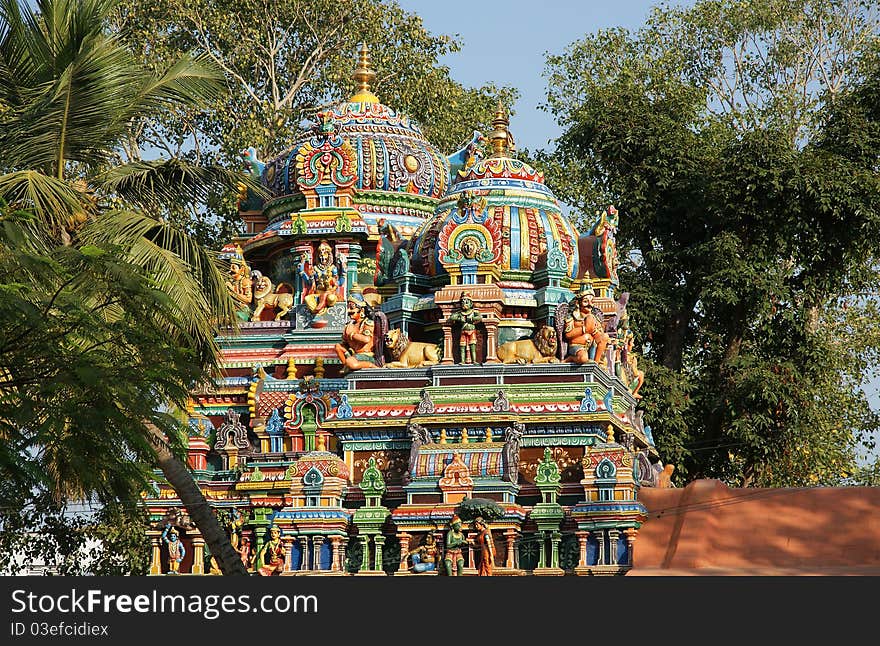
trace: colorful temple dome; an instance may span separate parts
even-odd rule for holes
[[[413,238],[411,243],[413,272],[432,276],[444,273],[443,262],[459,255],[457,237],[470,236],[473,231],[484,247],[476,257],[482,262],[494,262],[508,278],[526,280],[533,271],[546,265],[548,253],[555,248],[562,252],[568,265],[567,275],[574,279],[578,275],[577,230],[561,212],[557,199],[544,182],[543,175],[528,164],[508,156],[510,140],[507,117],[500,105],[493,121],[494,130],[491,136],[493,154],[458,172],[451,188],[438,205],[433,217],[424,223]]]
[[[320,116],[331,124],[337,134],[347,141],[354,153],[355,180],[352,186],[352,204],[375,233],[374,226],[383,219],[395,225],[404,236],[410,236],[434,210],[437,203],[449,187],[449,160],[427,140],[418,125],[408,117],[381,103],[369,89],[369,81],[376,76],[370,68],[366,47],[362,45],[358,66],[354,76],[361,87],[351,99],[325,111]],[[297,162],[298,152],[315,134],[304,130],[290,148],[266,164],[262,178],[278,198],[297,194],[300,189]]]

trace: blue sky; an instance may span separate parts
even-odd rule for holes
[[[481,0],[477,1],[449,0],[442,2],[426,0],[397,0],[401,7],[422,17],[425,27],[434,34],[458,35],[463,47],[461,51],[445,58],[442,62],[450,67],[453,78],[467,86],[480,86],[488,82],[516,87],[521,93],[511,124],[511,130],[519,145],[528,149],[547,148],[549,141],[560,134],[551,115],[538,108],[546,99],[546,83],[543,77],[546,53],[561,53],[568,44],[600,29],[619,26],[637,30],[657,2],[645,0],[619,0],[612,2],[561,0],[543,0],[527,2],[523,0]],[[674,6],[688,6],[694,2],[683,1],[668,3]]]

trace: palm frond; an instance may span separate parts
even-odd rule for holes
[[[73,215],[81,212],[83,195],[68,183],[34,170],[23,170],[0,175],[0,198],[14,208],[31,212],[35,215],[37,224],[41,224],[47,230],[57,230],[66,226]]]
[[[94,183],[102,192],[115,195],[127,202],[148,210],[157,211],[164,204],[183,200],[187,202],[206,201],[210,194],[234,189],[240,182],[262,197],[269,197],[266,189],[256,180],[240,171],[234,171],[215,165],[196,166],[178,158],[163,160],[134,162],[112,167],[95,178]]]
[[[126,210],[116,210],[106,213],[100,220],[86,226],[81,232],[82,242],[103,247],[112,246],[118,249],[120,258],[142,269],[154,282],[157,289],[164,293],[179,314],[178,321],[168,326],[169,338],[189,337],[202,352],[207,362],[211,362],[216,352],[215,334],[218,326],[235,325],[235,311],[215,254],[204,249],[191,238],[173,226],[142,213]]]

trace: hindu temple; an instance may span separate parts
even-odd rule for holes
[[[620,291],[615,237],[622,218],[612,206],[599,211],[586,231],[575,228],[539,171],[516,157],[507,111],[499,103],[489,133],[476,132],[459,150],[447,155],[427,140],[417,122],[381,103],[369,86],[374,77],[366,47],[361,47],[354,76],[359,89],[348,101],[319,112],[287,149],[263,161],[253,148],[242,153],[249,171],[265,188],[265,196],[244,188],[238,206],[246,232],[222,249],[230,268],[227,286],[239,309],[237,329],[221,331],[223,377],[191,395],[187,462],[205,496],[223,522],[246,567],[256,575],[417,576],[626,574],[647,512],[638,497],[642,487],[669,487],[670,466],[663,466],[639,404],[643,378],[629,325],[628,294]],[[145,501],[151,517],[152,573],[208,574],[218,570],[179,499],[158,473]],[[178,533],[172,553],[183,558],[169,558],[168,525]]]

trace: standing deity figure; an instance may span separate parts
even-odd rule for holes
[[[339,359],[344,365],[343,372],[365,368],[377,367],[373,349],[374,337],[374,323],[370,315],[372,310],[361,294],[353,293],[349,297],[347,304],[347,311],[349,319],[343,330],[341,343],[335,344],[335,350]]]
[[[322,240],[318,246],[314,265],[309,263],[303,255],[298,266],[298,272],[303,284],[303,301],[306,306],[313,314],[318,315],[338,302],[341,291],[340,273],[334,261],[334,256],[332,248],[326,240]]]
[[[462,523],[458,516],[453,516],[450,522],[450,529],[447,534],[446,539],[446,549],[444,562],[447,576],[462,576],[464,567],[463,547],[467,544],[467,540],[462,530]]]
[[[438,557],[438,549],[436,544],[436,540],[433,534],[429,532],[426,536],[423,543],[408,553],[412,561],[412,571],[415,573],[432,572],[436,570]]]
[[[643,397],[638,392],[644,383],[645,375],[644,371],[638,367],[638,359],[637,354],[633,351],[634,341],[634,333],[629,329],[627,319],[624,319],[621,329],[622,337],[620,342],[621,346],[619,350],[620,361],[618,369],[618,376],[628,385],[635,399],[640,399]]]
[[[235,254],[230,260],[230,273],[229,280],[226,281],[226,287],[235,301],[239,304],[245,306],[249,309],[253,299],[253,293],[251,272],[249,267],[243,256],[243,251],[239,245],[236,249]]]
[[[186,553],[184,546],[180,540],[178,530],[169,523],[165,527],[162,534],[162,539],[166,545],[168,554],[168,574],[179,574],[179,567]]]
[[[565,361],[583,364],[593,361],[603,366],[603,358],[610,338],[604,329],[604,315],[601,310],[593,305],[594,293],[591,283],[587,282],[582,284],[579,292],[572,302],[570,313],[566,320],[564,333],[568,346],[568,355]],[[596,347],[592,360],[589,352],[594,343]]]
[[[258,575],[265,576],[280,575],[283,569],[284,563],[284,547],[281,540],[281,531],[279,527],[273,525],[270,529],[270,538],[264,546],[261,553],[263,565],[258,571]]]
[[[480,554],[480,561],[478,571],[478,576],[492,576],[495,562],[495,551],[490,529],[482,517],[478,516],[474,521],[474,528],[477,532],[476,541],[476,546]]]
[[[452,323],[461,323],[462,327],[459,339],[461,363],[466,364],[477,363],[477,354],[476,350],[477,340],[477,333],[476,324],[482,320],[482,315],[474,306],[472,299],[466,294],[462,294],[459,302],[460,310],[450,315],[448,320]]]

